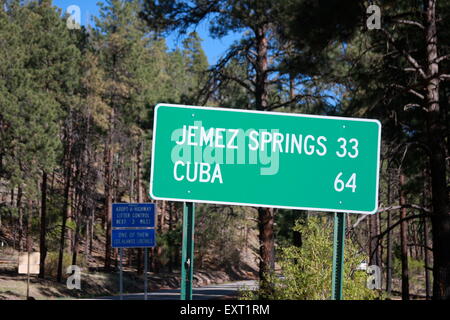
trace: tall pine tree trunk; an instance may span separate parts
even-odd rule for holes
[[[41,210],[40,233],[40,265],[39,278],[45,278],[45,261],[47,252],[46,241],[47,226],[46,225],[47,203],[47,173],[44,171],[42,175],[41,194]]]
[[[105,146],[105,204],[104,208],[105,214],[106,234],[105,249],[105,260],[104,267],[106,271],[111,271],[111,236],[112,206],[112,185],[113,181],[112,176],[113,166],[112,161],[113,161],[112,138],[112,128],[110,129],[108,140]]]
[[[92,255],[93,249],[94,228],[95,222],[95,210],[94,208],[90,208],[91,213],[90,218],[89,243],[89,255]]]
[[[408,229],[408,222],[404,220],[406,217],[406,208],[400,208],[400,219],[402,220],[400,224],[400,231],[401,253],[401,261],[402,293],[402,300],[409,300],[409,281],[408,258],[408,239],[407,235]],[[404,190],[405,178],[404,174],[401,172],[399,177],[400,199],[400,206],[404,206],[406,203]]]
[[[66,168],[66,172],[64,194],[64,202],[62,216],[62,221],[60,237],[59,252],[58,260],[57,275],[57,281],[60,282],[62,281],[63,263],[64,256],[65,240],[66,229],[67,219],[70,208],[70,192],[72,173],[72,169],[71,162],[69,159],[68,167]]]
[[[33,204],[31,199],[29,199],[28,202],[27,210],[28,212],[27,221],[27,225],[26,246],[28,254],[30,254],[31,253],[33,249],[32,232],[32,226],[33,208]]]
[[[16,249],[16,232],[14,227],[15,223],[14,222],[14,217],[13,212],[14,211],[10,210],[10,220],[9,225],[11,230],[13,230],[13,248]],[[11,189],[10,204],[11,208],[14,207],[14,196],[15,188]]]
[[[423,246],[424,254],[424,258],[425,278],[425,282],[426,298],[428,301],[431,297],[431,282],[429,268],[430,268],[429,259],[429,252],[428,247],[429,239],[428,224],[427,219],[429,218],[424,217],[423,220],[423,242],[424,248]]]
[[[389,209],[387,212],[387,230],[389,230],[387,234],[387,252],[386,275],[386,290],[389,296],[391,294],[392,288],[392,240],[391,236],[392,234],[390,229],[392,224],[392,219],[391,212]],[[388,168],[388,173],[387,196],[387,205],[390,206],[391,204],[391,173]]]
[[[23,245],[23,236],[24,232],[23,225],[23,218],[22,199],[23,193],[22,188],[20,185],[18,188],[17,204],[18,214],[19,215],[18,220],[18,239],[19,251],[22,252],[24,248]]]
[[[75,220],[76,227],[75,228],[73,245],[72,260],[72,265],[76,265],[77,263],[78,252],[79,248],[80,234],[80,220],[78,216]]]
[[[268,285],[266,282],[267,278],[267,274],[273,271],[275,261],[274,252],[274,232],[273,228],[274,224],[274,209],[270,208],[258,208],[259,244],[260,248],[259,252],[260,256],[259,271],[259,276],[263,287]],[[256,71],[255,96],[256,108],[261,111],[264,111],[268,109],[268,86],[267,88],[268,53],[267,24],[255,28],[254,32],[256,41]]]
[[[259,274],[263,284],[266,279],[267,274],[273,271],[274,259],[274,254],[273,250],[274,246],[274,230],[273,232],[274,220],[273,209],[269,208],[259,208],[258,211],[259,235],[260,245],[260,265]]]
[[[371,253],[369,257],[369,264],[371,265],[375,265],[379,266],[379,255],[378,240],[378,236],[377,238],[378,233],[377,216],[373,215],[369,217],[370,239],[370,249]]]
[[[433,299],[450,299],[450,252],[449,248],[450,238],[450,224],[449,199],[447,186],[447,182],[445,142],[446,126],[441,122],[441,114],[439,102],[439,84],[440,86],[438,55],[438,43],[436,23],[436,0],[424,0],[425,16],[424,23],[425,27],[427,62],[427,84],[426,89],[428,146],[430,150],[430,161],[432,192],[432,205],[433,211],[431,219],[432,226],[433,248]]]
[[[136,172],[137,194],[137,201],[138,203],[142,203],[143,199],[142,192],[141,169],[142,165],[142,143],[138,143],[137,158],[137,168]],[[143,252],[142,248],[138,248],[137,251],[137,273],[142,275],[143,271]]]

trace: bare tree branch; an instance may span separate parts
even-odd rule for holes
[[[405,221],[429,216],[426,214],[417,214],[415,215],[411,215],[406,217],[406,218],[398,220],[397,222],[392,225],[387,229],[383,232],[376,236],[375,237],[379,240],[396,227],[401,223]]]
[[[426,99],[425,98],[424,95],[423,95],[420,93],[411,88],[406,87],[398,84],[394,84],[393,86],[404,90],[418,97],[422,100]]]
[[[411,209],[415,209],[420,210],[427,213],[431,213],[431,211],[427,208],[414,204],[407,204],[403,205],[399,205],[391,206],[383,208],[381,208],[376,212],[378,213],[395,210],[404,209],[402,208]]]
[[[328,98],[332,98],[332,96],[318,96],[306,94],[304,95],[298,94],[300,95],[297,95],[292,99],[288,101],[278,104],[273,105],[266,109],[269,111],[284,107],[290,104],[297,102],[302,99],[308,98],[315,99]]]
[[[425,29],[423,25],[420,23],[416,21],[400,19],[398,20],[396,20],[394,21],[402,24],[413,25],[418,27],[422,29],[423,30]]]
[[[421,108],[425,110],[426,112],[426,109],[421,106],[421,105],[413,103],[409,103],[411,104],[408,104],[403,107],[404,111],[408,111],[412,109],[419,108]]]
[[[238,84],[240,85],[250,92],[254,94],[255,91],[254,90],[251,86],[241,79],[235,76],[223,73],[222,71],[218,71],[217,73],[223,78],[234,81]]]
[[[448,54],[437,58],[436,61],[436,63],[439,63],[445,60],[450,58],[450,54]]]
[[[410,54],[400,47],[397,44],[395,40],[389,32],[385,29],[381,29],[386,36],[388,40],[408,61],[422,77],[424,79],[428,78],[423,70],[423,69],[417,61],[417,60],[413,58]]]
[[[380,208],[377,212],[377,214],[388,211],[397,210],[404,208],[407,208],[421,210],[427,213],[430,213],[430,210],[414,204],[406,204],[402,206],[399,205],[386,207],[384,208]],[[351,228],[352,230],[356,228],[362,221],[366,219],[370,215],[363,215],[353,224]],[[392,225],[396,227],[397,224]]]

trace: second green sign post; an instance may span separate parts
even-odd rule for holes
[[[189,202],[184,204],[183,217],[183,230],[182,253],[182,267],[181,273],[182,277],[181,282],[181,300],[192,300],[193,275],[194,257],[194,250],[195,208],[195,203]]]
[[[194,202],[295,209],[344,213],[374,214],[378,207],[378,195],[381,124],[376,120],[348,118],[214,108],[160,104],[155,107],[151,174],[149,195],[154,199],[185,202],[183,244],[183,289],[182,298],[191,299],[192,294]],[[336,250],[336,259],[342,251]]]

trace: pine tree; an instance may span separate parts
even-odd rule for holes
[[[151,61],[150,51],[151,45],[151,38],[147,37],[144,31],[142,22],[137,16],[140,8],[138,1],[109,0],[100,6],[100,16],[96,22],[96,44],[100,58],[100,65],[103,70],[105,86],[103,101],[110,107],[110,112],[108,133],[105,142],[105,176],[104,180],[106,201],[104,206],[106,221],[105,267],[108,271],[111,266],[111,208],[113,200],[114,164],[114,159],[127,156],[119,153],[115,146],[116,141],[134,141],[133,146],[141,145],[144,134],[142,126],[147,116],[146,111],[151,95],[151,88],[148,81],[149,74],[153,71]]]

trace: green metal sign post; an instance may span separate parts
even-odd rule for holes
[[[333,253],[333,259],[332,282],[332,300],[343,300],[343,287],[344,265],[344,253],[345,243],[346,221],[346,213],[334,213],[334,230]]]
[[[181,271],[182,275],[181,288],[181,300],[192,300],[193,267],[194,261],[194,235],[195,213],[195,203],[189,202],[184,204],[183,219],[183,229],[182,252],[182,262]]]

